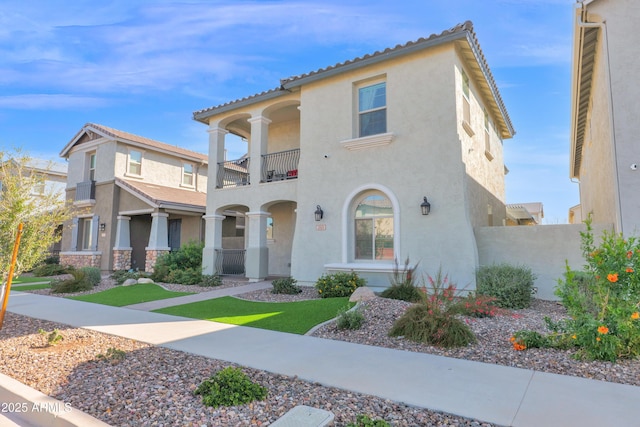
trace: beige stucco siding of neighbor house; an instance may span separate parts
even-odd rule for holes
[[[202,241],[207,179],[207,156],[103,126],[89,123],[83,127],[61,152],[61,156],[68,159],[70,172],[67,182],[67,196],[78,210],[63,234],[61,262],[78,266],[93,265],[104,271],[135,268],[151,271],[157,256],[191,241]]]
[[[583,217],[591,213],[595,223],[613,223],[616,230],[627,235],[640,233],[640,197],[636,196],[640,177],[640,169],[633,169],[631,165],[640,164],[640,146],[636,141],[640,131],[638,101],[640,94],[640,88],[635,84],[637,71],[640,67],[640,58],[637,54],[637,47],[640,41],[636,27],[636,17],[640,16],[640,3],[633,0],[589,0],[578,3],[576,8],[574,30],[574,60],[573,83],[571,176],[580,180],[580,198]]]
[[[354,270],[367,277],[371,286],[387,286],[394,257],[419,262],[423,269],[435,274],[439,267],[452,274],[461,285],[474,284],[478,257],[473,227],[502,224],[506,214],[502,139],[513,136],[513,129],[469,22],[444,33],[361,58],[281,81],[281,88],[193,113],[195,119],[209,126],[210,139],[209,162],[212,173],[208,182],[204,271],[210,273],[228,262],[226,257],[238,252],[237,244],[243,243],[245,275],[255,281],[270,275],[291,275],[302,283],[313,283],[325,272]],[[383,91],[384,127],[361,137],[359,99],[375,87]],[[247,156],[225,164],[225,180],[214,180],[214,167],[223,172],[225,135],[229,132],[247,139]],[[354,241],[373,223],[378,236],[371,256]],[[233,225],[239,216],[244,218],[243,238],[237,238]],[[279,167],[277,162],[290,155],[289,149],[299,154],[294,163]],[[420,206],[426,196],[431,204],[431,214],[423,215]],[[323,213],[322,219],[313,215],[319,207]],[[240,180],[227,169],[242,176]]]

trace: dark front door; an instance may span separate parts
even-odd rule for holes
[[[168,223],[168,240],[171,251],[178,250],[180,247],[181,219],[171,219]]]

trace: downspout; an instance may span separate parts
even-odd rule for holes
[[[603,58],[606,64],[605,69],[606,73],[605,77],[609,87],[609,104],[610,132],[612,143],[611,153],[613,162],[615,183],[614,183],[616,191],[614,192],[616,209],[616,225],[615,229],[620,233],[624,234],[622,218],[622,212],[620,186],[619,169],[617,159],[617,149],[615,127],[615,119],[613,103],[613,95],[611,79],[611,66],[609,54],[607,28],[605,19],[601,22],[587,22],[586,20],[588,13],[586,6],[590,2],[582,4],[582,12],[577,22],[578,28],[599,28],[603,37]]]

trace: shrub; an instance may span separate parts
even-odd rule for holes
[[[324,275],[316,282],[315,286],[322,298],[343,297],[348,297],[359,287],[365,286],[366,282],[363,278],[361,278],[354,272],[347,273],[339,272],[334,274]]]
[[[107,348],[106,354],[100,354],[96,355],[96,360],[103,360],[108,361],[112,364],[116,364],[125,359],[126,357],[126,352],[122,350],[113,347]]]
[[[202,251],[204,243],[190,242],[180,247],[177,251],[161,255],[156,262],[154,269],[154,273],[150,276],[154,281],[159,282],[185,284],[190,285],[202,283]]]
[[[530,306],[535,289],[533,286],[536,276],[532,273],[531,269],[525,266],[514,266],[507,264],[499,264],[501,265],[484,266],[479,268],[476,275],[477,287],[477,294],[496,297],[495,305],[505,308],[518,309],[526,308]]]
[[[202,275],[202,280],[200,284],[201,286],[206,287],[214,287],[222,285],[222,281],[221,277],[217,274],[213,274],[215,275]]]
[[[60,333],[58,329],[54,329],[53,331],[49,332],[46,331],[40,328],[38,332],[42,335],[46,335],[47,337],[47,345],[50,346],[54,346],[60,343],[64,338],[62,334]]]
[[[69,273],[72,268],[67,266],[63,266],[58,264],[41,264],[32,271],[33,275],[37,277],[44,277],[55,276]]]
[[[256,400],[263,400],[267,395],[267,389],[261,385],[253,383],[239,368],[227,367],[205,380],[198,386],[194,392],[197,395],[202,395],[202,401],[204,405],[216,408],[222,406],[234,406],[249,403]]]
[[[576,274],[567,267],[564,279],[559,281],[556,291],[571,318],[564,326],[565,333],[572,339],[579,348],[577,357],[589,359],[615,361],[619,358],[634,358],[640,355],[640,309],[638,305],[640,300],[640,241],[634,237],[627,238],[612,232],[604,232],[599,247],[595,246],[590,216],[586,221],[587,231],[581,232],[583,256],[587,262],[584,274]]]
[[[455,284],[449,281],[448,275],[443,275],[440,269],[435,278],[427,275],[429,288],[425,286],[423,291],[426,295],[421,302],[409,307],[402,316],[395,321],[392,328],[389,332],[389,336],[403,336],[410,340],[442,347],[449,347],[464,346],[477,341],[468,325],[455,316],[461,311],[459,300],[456,296],[457,290]]]
[[[99,284],[101,280],[101,273],[99,268],[93,267],[81,267],[79,270],[84,272],[85,274],[86,280],[93,286],[95,286]]]
[[[342,330],[346,329],[351,330],[356,330],[361,328],[364,321],[364,316],[361,311],[357,308],[351,309],[351,311],[348,306],[339,310],[337,316],[336,325],[338,329]]]
[[[368,416],[363,414],[359,414],[356,418],[356,422],[354,423],[351,422],[346,425],[348,427],[390,427],[389,423],[381,419],[373,419]]]
[[[483,295],[479,295],[475,293],[470,293],[463,298],[459,298],[455,306],[456,312],[463,315],[476,318],[493,317],[496,315],[498,311],[494,304],[495,304],[496,298]]]
[[[420,301],[424,294],[415,284],[416,277],[415,272],[417,268],[417,264],[411,268],[409,258],[406,258],[403,268],[400,268],[397,259],[395,259],[393,273],[390,279],[391,286],[383,291],[380,295],[381,297],[386,298],[401,300],[409,302],[416,302]]]
[[[44,264],[59,264],[59,260],[60,261],[59,255],[51,255],[47,257],[41,262]]]
[[[296,285],[297,281],[291,277],[281,278],[273,280],[272,283],[273,288],[271,293],[276,294],[298,294],[302,292],[302,289]]]
[[[52,293],[68,293],[81,292],[91,290],[93,286],[86,276],[86,272],[82,270],[73,270],[69,273],[73,276],[73,278],[65,280],[51,282],[51,289]]]

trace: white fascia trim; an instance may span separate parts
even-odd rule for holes
[[[142,209],[126,211],[120,211],[117,215],[124,216],[135,216],[139,215],[150,214],[154,212],[154,209],[150,208],[151,209]]]
[[[389,145],[392,141],[395,135],[390,132],[386,133],[351,139],[340,141],[342,147],[352,151],[374,147],[384,146]]]
[[[394,221],[394,259],[401,259],[400,241],[400,206],[399,201],[392,190],[385,186],[378,184],[372,183],[358,187],[351,192],[345,199],[342,210],[342,263],[349,263],[349,227],[351,219],[350,208],[355,197],[360,193],[371,190],[376,190],[382,192],[388,197],[392,204]]]
[[[382,263],[377,263],[354,262],[350,263],[335,263],[325,264],[324,267],[326,270],[337,271],[375,272],[389,273],[394,271],[396,267],[395,263],[384,262]],[[416,266],[412,264],[408,266],[411,270]],[[401,266],[404,267],[404,264]]]

